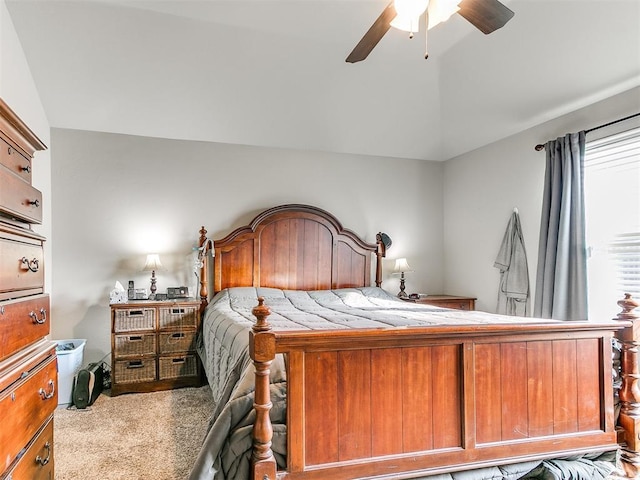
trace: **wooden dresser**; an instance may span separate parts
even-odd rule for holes
[[[44,291],[44,270],[43,237],[32,230],[32,225],[42,222],[42,194],[31,185],[32,162],[35,152],[47,148],[38,138],[0,98],[0,425],[0,480],[37,480],[54,478],[53,443],[53,413],[57,405],[57,367],[55,343],[45,339],[50,333],[49,297]]]
[[[127,392],[147,392],[189,386],[199,386],[202,382],[201,368],[195,348],[196,335],[200,320],[199,314],[200,302],[192,299],[178,299],[167,301],[131,301],[127,303],[111,305],[112,346],[112,396]]]

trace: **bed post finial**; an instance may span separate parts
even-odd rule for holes
[[[640,470],[640,371],[638,362],[639,358],[640,336],[640,315],[633,312],[640,304],[630,296],[627,292],[624,299],[617,302],[622,309],[615,320],[632,322],[631,326],[625,328],[618,333],[618,337],[622,345],[621,358],[621,370],[622,384],[619,391],[621,409],[618,422],[624,431],[624,442],[621,457],[625,475],[629,478],[638,478]]]
[[[376,252],[376,276],[375,281],[376,287],[380,287],[382,282],[382,260],[386,255],[386,249],[391,246],[391,240],[388,235],[380,231],[376,236],[377,251]]]
[[[254,408],[256,416],[253,428],[253,450],[251,464],[252,473],[251,480],[276,480],[276,461],[271,449],[273,430],[269,414],[272,407],[270,395],[270,366],[275,357],[275,337],[267,320],[270,310],[268,306],[264,305],[264,297],[258,297],[258,305],[251,310],[257,320],[250,333],[249,351],[255,367],[255,381]]]

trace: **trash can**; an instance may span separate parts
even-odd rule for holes
[[[86,339],[66,339],[64,340],[56,340],[57,343],[56,350],[58,361],[58,405],[67,405],[72,403],[72,391],[74,378],[77,372],[82,368],[84,347],[86,343]]]

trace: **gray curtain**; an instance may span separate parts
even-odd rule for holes
[[[534,316],[562,320],[584,320],[588,318],[585,224],[585,214],[583,184],[583,171],[585,144],[585,132],[578,132],[546,143],[546,173],[541,221],[534,307]]]

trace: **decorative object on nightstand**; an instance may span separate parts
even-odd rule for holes
[[[110,304],[121,303],[126,303],[128,298],[127,297],[127,293],[124,289],[122,285],[119,281],[116,281],[114,288],[110,293]]]
[[[405,272],[411,272],[413,271],[407,262],[407,258],[397,258],[395,264],[395,268],[394,266],[393,274],[400,274],[400,292],[396,295],[400,298],[408,298],[408,294],[405,291],[405,278],[404,276]]]
[[[155,271],[161,269],[162,267],[158,254],[148,254],[146,260],[146,262],[143,268],[143,271],[152,271],[150,282],[150,293],[151,291],[150,299],[154,299],[156,290],[157,290],[156,283]]]

